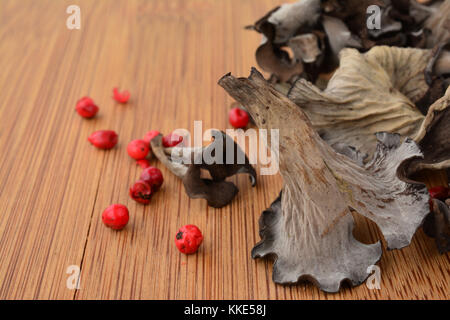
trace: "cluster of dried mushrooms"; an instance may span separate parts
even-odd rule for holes
[[[357,149],[363,158],[370,159],[375,150],[376,144],[375,133],[386,131],[414,139],[422,148],[425,159],[415,165],[414,170],[427,168],[442,169],[450,165],[448,157],[450,152],[450,111],[449,107],[450,91],[445,92],[449,84],[441,85],[437,91],[427,83],[427,69],[433,70],[431,77],[435,79],[437,71],[443,75],[450,72],[450,59],[446,64],[441,62],[450,57],[448,51],[378,46],[363,54],[354,49],[342,49],[340,56],[340,66],[329,81],[325,89],[321,90],[313,84],[303,79],[296,81],[287,96],[304,111],[320,136],[331,145],[337,147],[344,143]],[[437,62],[444,70],[428,66]],[[428,94],[433,88],[433,95]],[[420,104],[421,100],[427,103]]]
[[[448,40],[450,36],[450,1],[420,1],[426,3],[422,4],[414,0],[301,0],[294,3],[282,5],[272,10],[253,25],[247,27],[263,34],[263,40],[256,52],[256,58],[259,65],[263,70],[272,74],[272,80],[281,82],[294,81],[300,77],[315,81],[319,73],[330,72],[338,66],[338,55],[342,48],[354,48],[362,52],[367,51],[377,45],[385,45],[402,47],[431,48]],[[379,18],[379,25],[369,28],[371,15],[377,23],[375,16]],[[379,13],[375,10],[371,11],[374,6],[379,9]]]
[[[276,257],[272,277],[276,283],[294,283],[307,278],[324,291],[337,292],[343,280],[357,286],[367,278],[369,267],[378,261],[381,255],[381,243],[365,245],[353,238],[352,231],[354,223],[351,212],[355,211],[378,224],[390,250],[408,246],[417,228],[424,224],[425,233],[435,238],[440,253],[450,251],[450,213],[447,205],[434,198],[431,204],[433,211],[430,215],[429,195],[424,184],[411,180],[413,175],[423,169],[446,169],[450,167],[450,55],[448,43],[450,39],[450,0],[437,1],[393,0],[303,0],[275,8],[250,27],[263,34],[263,40],[255,55],[260,68],[272,74],[268,81],[254,68],[249,78],[236,78],[227,73],[218,83],[248,111],[259,129],[280,129],[278,156],[280,171],[284,183],[281,193],[260,218],[260,233],[262,240],[253,248],[252,255],[256,259],[273,253]],[[381,10],[381,29],[367,29],[367,7],[377,5]],[[336,70],[327,83],[316,82],[319,73]]]
[[[356,212],[375,222],[379,227],[390,249],[398,249],[408,245],[417,229],[423,225],[426,233],[435,239],[441,253],[450,251],[450,211],[446,204],[435,199],[431,203],[433,211],[430,215],[430,198],[426,186],[412,179],[413,174],[423,169],[446,169],[450,167],[450,41],[450,1],[380,0],[301,0],[274,9],[250,27],[263,34],[263,40],[256,52],[256,59],[260,67],[272,75],[268,82],[254,67],[249,78],[236,78],[227,73],[218,83],[249,112],[254,122],[260,129],[279,129],[279,149],[271,152],[278,157],[280,171],[284,184],[279,196],[260,217],[260,233],[262,240],[253,248],[252,255],[256,259],[273,253],[276,257],[272,277],[276,283],[295,283],[302,279],[310,280],[324,291],[337,292],[344,280],[356,286],[369,276],[368,269],[381,258],[381,242],[367,245],[356,240],[352,233],[354,224],[352,212]],[[209,146],[198,148],[183,147],[163,148],[161,134],[150,141],[154,155],[181,180],[189,197],[207,199],[208,206],[220,208],[231,202],[239,189],[226,178],[239,173],[249,173],[253,187],[256,182],[256,173],[245,154],[231,138],[221,131],[213,131],[214,140]],[[368,28],[369,8],[380,10],[380,28]],[[204,161],[204,154],[228,160],[231,151],[234,162]],[[335,71],[326,83],[318,81],[320,73]],[[202,176],[206,170],[210,178]]]
[[[314,129],[305,112],[292,101],[269,84],[254,68],[249,78],[236,78],[228,74],[218,82],[233,98],[246,107],[259,128],[270,129],[279,129],[279,165],[284,184],[281,194],[260,217],[260,233],[262,240],[254,248],[251,255],[255,258],[275,254],[277,258],[273,271],[273,280],[278,283],[295,283],[301,279],[310,279],[324,291],[335,292],[339,290],[342,281],[348,280],[353,285],[359,284],[368,277],[367,269],[378,261],[381,255],[381,243],[366,245],[355,240],[352,233],[354,223],[351,211],[355,211],[375,222],[379,227],[390,249],[398,249],[408,245],[417,229],[429,213],[429,195],[425,185],[408,179],[414,165],[427,163],[419,144],[410,138],[402,139],[400,134],[381,132],[376,134],[377,143],[375,151],[370,161],[364,163],[359,152],[351,146],[341,146],[341,150],[351,151],[339,153],[325,142]],[[444,100],[438,103],[449,106],[450,89]]]

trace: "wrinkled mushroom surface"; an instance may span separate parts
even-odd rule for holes
[[[436,93],[441,97],[430,106],[422,105],[426,114],[425,116],[416,105],[419,101],[424,101],[429,92],[429,87],[427,83],[426,71],[431,62],[435,62],[433,50],[376,46],[363,55],[354,49],[343,49],[340,54],[340,66],[329,81],[325,89],[321,90],[311,83],[303,79],[296,81],[287,96],[304,111],[321,137],[331,145],[342,143],[353,147],[361,153],[369,155],[369,160],[374,153],[377,143],[376,132],[398,133],[405,137],[412,137],[421,147],[426,159],[418,160],[414,167],[416,171],[426,167],[438,169],[449,167],[450,153],[450,89],[445,92],[443,86]]]
[[[225,181],[226,178],[239,173],[245,173],[249,174],[251,180],[252,186],[256,185],[256,170],[251,166],[247,157],[240,147],[228,136],[223,131],[212,130],[214,141],[207,146],[198,149],[177,147],[173,148],[164,148],[162,144],[162,135],[160,134],[151,140],[151,145],[153,153],[169,170],[177,176],[182,179],[185,190],[188,196],[192,198],[201,198],[206,199],[209,206],[219,208],[229,204],[239,191],[235,184],[229,181]],[[201,174],[203,169],[208,171],[211,178],[203,178]],[[209,155],[213,161],[206,162],[204,156]],[[228,157],[232,157],[232,161],[227,161]]]
[[[447,43],[450,39],[450,0],[445,0],[441,6],[435,8],[432,12],[431,16],[427,19],[425,23],[425,27],[431,31],[430,35],[427,40],[427,47],[430,48],[442,43]]]
[[[436,1],[428,5],[419,4],[413,0],[301,0],[297,2],[282,5],[272,10],[254,24],[253,29],[263,34],[263,40],[256,52],[256,59],[260,67],[264,70],[271,73],[274,79],[282,82],[293,81],[300,77],[315,81],[318,73],[331,71],[336,66],[337,56],[342,48],[355,48],[364,52],[377,45],[384,45],[404,47],[431,48],[439,44],[446,43],[450,38],[449,18],[450,14],[450,0]],[[300,55],[296,54],[290,58],[284,47],[290,47],[294,52],[298,52],[299,43],[293,39],[312,34],[324,34],[321,38],[317,40],[314,56],[309,55],[306,60]],[[371,22],[379,22],[374,17],[378,9],[380,26],[368,27]],[[303,43],[301,52],[311,48],[312,43]]]
[[[294,283],[301,279],[309,279],[324,291],[334,292],[339,290],[342,281],[348,280],[353,285],[359,284],[368,277],[367,268],[377,262],[381,255],[381,243],[367,245],[355,240],[352,233],[354,222],[350,211],[354,210],[378,224],[390,249],[403,247],[409,244],[413,235],[429,211],[428,201],[429,197],[426,187],[422,184],[406,180],[402,173],[407,171],[408,160],[423,157],[416,143],[411,138],[401,142],[399,135],[384,133],[377,134],[378,143],[375,155],[367,165],[361,166],[346,156],[337,153],[321,139],[312,126],[305,113],[290,100],[270,85],[257,70],[253,68],[249,78],[236,78],[228,74],[218,82],[233,98],[246,107],[260,129],[279,129],[279,150],[271,150],[279,156],[279,169],[284,182],[281,195],[262,216],[260,222],[262,239],[251,252],[254,258],[272,254],[276,256],[273,272],[273,280],[278,283]]]

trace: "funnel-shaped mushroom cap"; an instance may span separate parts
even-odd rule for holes
[[[262,241],[256,245],[252,253],[255,258],[274,253],[277,257],[273,275],[274,281],[281,283],[295,283],[301,278],[310,279],[323,290],[334,292],[338,290],[342,281],[348,279],[355,286],[368,277],[367,268],[377,262],[381,254],[380,243],[366,245],[354,239],[352,232],[354,224],[351,209],[356,211],[377,223],[391,249],[400,248],[409,244],[413,235],[429,211],[427,190],[424,185],[405,180],[402,175],[409,160],[422,157],[419,147],[411,139],[401,142],[398,134],[379,133],[377,150],[372,160],[362,167],[348,157],[337,153],[323,141],[313,128],[305,113],[296,105],[266,82],[260,73],[253,69],[249,78],[236,78],[228,74],[218,82],[227,92],[247,109],[260,129],[279,129],[279,150],[271,150],[279,156],[279,167],[284,183],[281,195],[263,215],[260,222]]]

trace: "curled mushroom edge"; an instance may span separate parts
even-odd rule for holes
[[[440,50],[431,50],[378,46],[363,54],[354,49],[343,49],[340,54],[340,66],[329,81],[325,89],[321,90],[310,82],[303,79],[297,80],[287,94],[288,98],[306,113],[314,128],[324,140],[333,146],[342,143],[352,147],[362,154],[369,155],[364,159],[365,163],[372,158],[377,144],[375,132],[394,132],[413,139],[419,144],[424,154],[424,159],[416,160],[414,165],[410,167],[410,174],[421,169],[444,169],[450,167],[450,89],[446,86],[435,87],[431,96],[429,92],[427,70],[444,56]],[[417,103],[425,101],[420,108]]]
[[[337,57],[342,48],[356,48],[362,52],[366,51],[377,45],[385,45],[402,47],[431,48],[439,44],[446,43],[450,38],[450,31],[447,18],[450,14],[450,0],[439,0],[427,5],[419,4],[415,1],[383,0],[345,0],[341,1],[329,0],[301,0],[297,2],[284,4],[273,9],[255,23],[251,28],[262,34],[264,38],[256,51],[256,60],[261,69],[270,73],[275,81],[291,83],[299,78],[305,78],[314,82],[320,72],[329,72],[337,66]],[[375,5],[380,9],[380,28],[368,28],[368,8]],[[324,34],[314,45],[311,40],[312,35]],[[283,47],[290,47],[294,53],[294,57],[290,57]],[[308,37],[308,41],[297,41],[304,36]],[[295,52],[304,53],[299,55]]]
[[[380,242],[367,245],[356,240],[352,233],[354,222],[351,212],[355,211],[376,223],[379,227],[390,249],[399,249],[409,244],[414,234],[429,212],[429,195],[425,185],[408,179],[406,175],[410,161],[424,157],[417,143],[409,138],[402,140],[401,135],[384,132],[376,133],[377,145],[372,160],[363,165],[336,151],[320,138],[303,110],[268,83],[254,67],[248,78],[236,78],[227,73],[218,83],[237,101],[246,107],[259,128],[268,129],[274,128],[279,129],[279,165],[283,183],[282,193],[260,217],[260,233],[262,240],[253,248],[252,257],[258,258],[274,254],[276,258],[273,270],[273,280],[277,283],[296,283],[302,279],[309,279],[322,290],[329,292],[339,291],[342,281],[349,281],[353,286],[361,283],[368,277],[367,268],[376,263],[380,258],[382,251]],[[356,160],[362,155],[352,149]],[[343,151],[346,146],[340,146]]]
[[[256,186],[256,172],[245,154],[236,142],[222,131],[212,130],[212,134],[214,138],[213,142],[207,146],[198,148],[182,147],[165,148],[162,144],[162,135],[160,134],[151,140],[151,145],[153,153],[171,172],[182,180],[187,195],[191,198],[199,198],[206,199],[209,206],[216,208],[220,208],[230,203],[237,194],[239,190],[233,182],[225,181],[225,179],[236,174],[245,173],[249,175],[252,186]],[[211,178],[202,178],[202,170],[208,171]],[[231,152],[233,157],[231,162],[227,157]],[[210,161],[205,161],[204,154],[209,156]]]

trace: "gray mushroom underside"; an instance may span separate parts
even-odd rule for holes
[[[269,254],[275,254],[277,258],[273,273],[274,281],[280,283],[294,283],[303,278],[311,280],[322,290],[332,292],[338,291],[342,281],[349,280],[354,286],[368,278],[367,268],[377,262],[381,254],[381,243],[366,245],[357,241],[352,234],[354,224],[351,210],[355,210],[378,224],[390,248],[400,248],[409,244],[414,233],[428,212],[428,193],[424,185],[402,181],[396,174],[407,160],[422,156],[418,146],[410,139],[400,143],[400,136],[386,133],[377,134],[379,141],[375,155],[369,163],[362,167],[345,156],[337,153],[320,138],[301,109],[266,82],[260,73],[253,69],[249,78],[236,78],[230,75],[225,76],[218,82],[232,97],[247,108],[259,128],[268,129],[279,129],[279,164],[284,183],[280,203],[275,203],[263,217],[262,240],[252,252],[254,257],[262,257]]]

